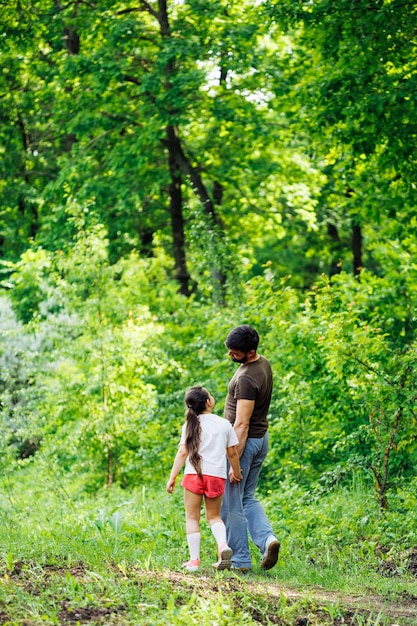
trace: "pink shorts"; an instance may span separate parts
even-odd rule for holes
[[[224,494],[226,479],[207,475],[200,476],[196,474],[185,474],[181,483],[182,486],[189,491],[199,495],[203,495],[209,498],[215,498]]]

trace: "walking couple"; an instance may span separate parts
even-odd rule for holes
[[[186,530],[190,559],[182,566],[189,571],[198,571],[200,564],[200,512],[203,499],[207,519],[218,546],[218,561],[212,566],[220,570],[233,569],[245,572],[252,568],[248,537],[248,532],[262,555],[261,567],[267,571],[277,563],[280,546],[262,506],[255,496],[260,471],[268,450],[268,423],[267,418],[272,392],[272,373],[269,361],[257,352],[259,340],[258,332],[249,325],[242,325],[233,329],[228,335],[225,342],[230,358],[239,365],[229,384],[224,410],[224,419],[212,413],[216,401],[204,387],[193,387],[185,394],[186,420],[183,426],[180,443],[166,488],[169,493],[173,492],[178,474],[185,463],[184,477],[181,484],[184,488],[184,501],[186,516]]]

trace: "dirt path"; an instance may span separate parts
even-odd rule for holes
[[[323,603],[340,604],[351,610],[358,610],[370,611],[378,613],[382,611],[386,616],[394,618],[399,617],[405,617],[414,618],[417,625],[417,598],[413,598],[401,601],[401,603],[390,602],[379,596],[344,595],[336,592],[327,592],[317,588],[310,588],[304,591],[299,591],[275,585],[267,584],[269,585],[262,585],[260,591],[275,596],[280,596],[281,594],[290,599],[311,598],[318,602]],[[253,584],[253,589],[257,590],[257,585]]]
[[[360,614],[365,617],[372,615],[374,619],[370,623],[374,624],[379,614],[393,620],[390,626],[396,626],[397,619],[408,626],[417,626],[417,596],[404,597],[394,602],[380,596],[345,594],[337,592],[326,591],[318,587],[311,587],[304,589],[291,588],[277,583],[251,581],[241,576],[234,576],[228,573],[228,578],[223,579],[225,587],[231,591],[243,591],[248,592],[258,597],[263,597],[270,601],[274,599],[276,605],[283,596],[290,602],[306,601],[320,613],[320,607],[325,607],[329,605],[343,607],[347,616],[354,616]],[[219,580],[210,576],[195,576],[169,571],[164,573],[164,577],[174,585],[186,583],[189,587],[199,595],[219,592]],[[356,624],[360,622],[354,621],[334,621],[333,624]],[[299,618],[298,625],[309,624],[310,621]]]

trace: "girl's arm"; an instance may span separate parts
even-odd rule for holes
[[[227,448],[226,451],[227,455],[230,465],[229,478],[232,483],[240,482],[242,478],[242,474],[240,466],[240,456],[238,452],[238,446],[236,445]]]
[[[184,444],[180,444],[178,451],[174,460],[169,480],[168,481],[166,487],[167,492],[171,493],[174,491],[176,479],[180,471],[181,470],[188,455],[188,451],[186,446]]]

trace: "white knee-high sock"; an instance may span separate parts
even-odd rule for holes
[[[211,527],[212,532],[217,542],[219,548],[224,544],[226,543],[226,528],[224,523],[222,522],[215,522]]]
[[[201,536],[200,532],[195,532],[193,533],[187,534],[187,539],[190,555],[190,560],[200,559],[200,540]]]

